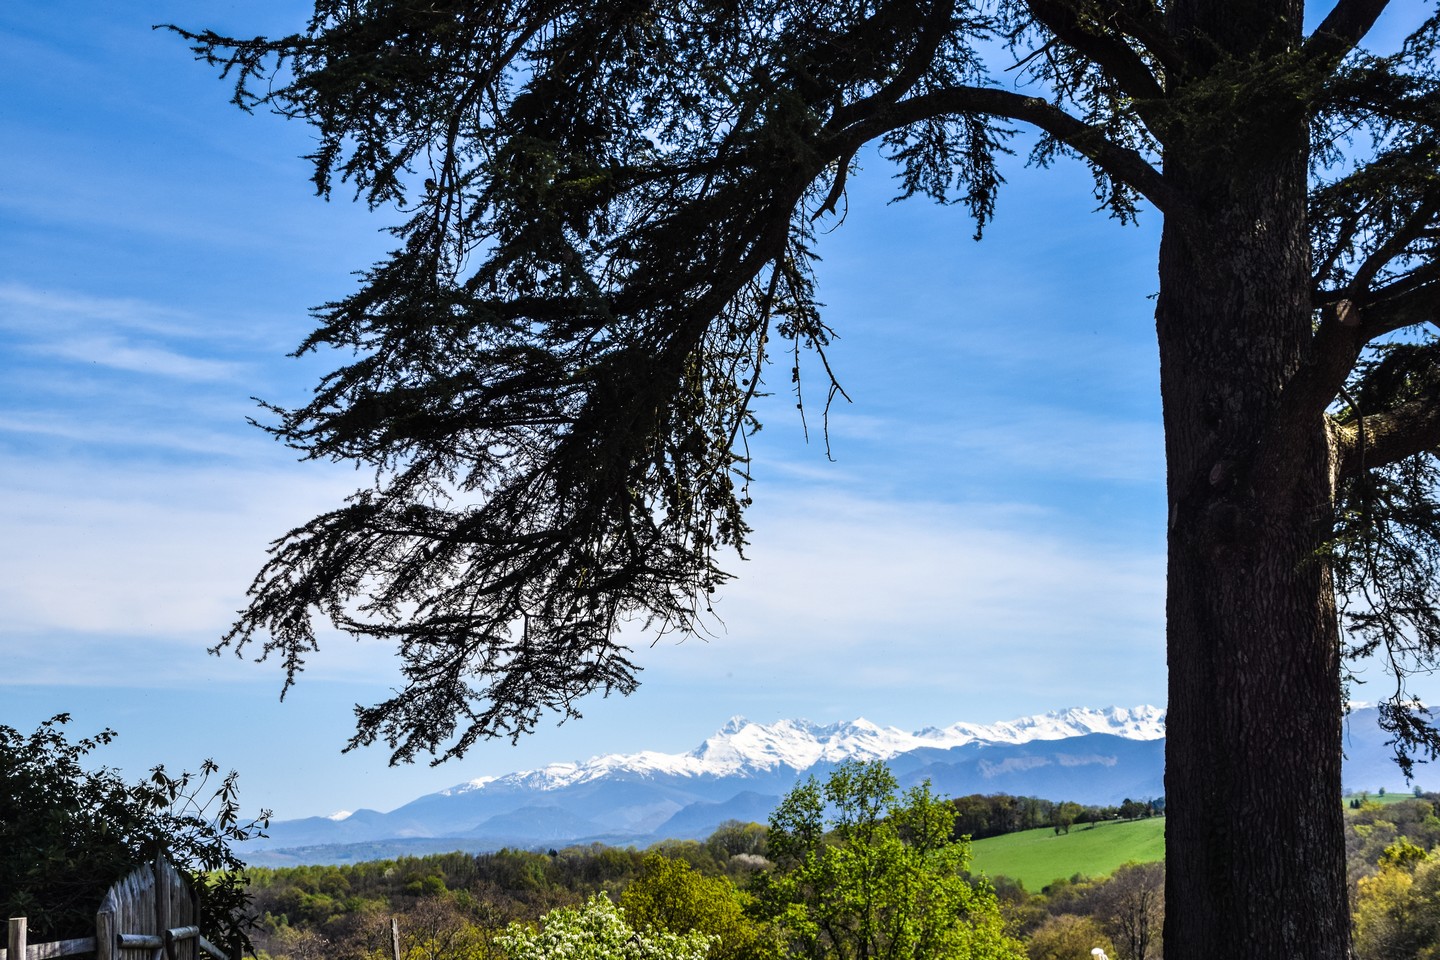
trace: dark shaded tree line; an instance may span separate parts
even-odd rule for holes
[[[1068,829],[1071,825],[1146,818],[1160,815],[1164,809],[1163,799],[1139,801],[1127,798],[1119,805],[1084,805],[1069,801],[1055,801],[1034,797],[999,794],[973,794],[949,800],[956,810],[956,836],[967,836],[975,840],[1026,830],[1048,827]]]

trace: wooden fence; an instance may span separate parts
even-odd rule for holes
[[[162,857],[136,870],[110,888],[96,914],[96,937],[29,944],[27,918],[9,918],[7,947],[0,950],[0,960],[48,960],[67,956],[92,955],[98,960],[198,960],[200,951],[217,960],[226,960],[226,954],[200,935],[198,898],[172,864]]]
[[[0,950],[0,960],[8,960],[12,957],[22,957],[26,960],[43,960],[74,955],[95,953],[96,941],[94,937],[36,944],[27,944],[27,918],[9,918],[7,948]]]

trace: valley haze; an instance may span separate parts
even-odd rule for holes
[[[508,847],[534,849],[593,842],[643,846],[665,839],[703,839],[729,819],[764,822],[781,797],[806,775],[820,777],[844,761],[886,760],[904,788],[928,780],[940,796],[1005,793],[1101,805],[1163,797],[1165,710],[1154,706],[1067,709],[993,724],[959,723],[909,732],[860,719],[823,725],[797,719],[760,724],[735,716],[696,748],[680,755],[652,751],[598,756],[582,763],[558,763],[496,777],[479,777],[421,797],[387,813],[367,809],[275,822],[266,838],[246,844],[241,854],[253,865],[348,862],[456,850],[479,852]],[[1345,783],[1355,789],[1406,789],[1371,708],[1359,708],[1347,720]],[[1428,783],[1429,768],[1417,767],[1417,783]]]

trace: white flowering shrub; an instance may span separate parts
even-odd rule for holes
[[[623,911],[602,894],[597,894],[579,908],[559,908],[544,915],[537,930],[514,922],[495,940],[511,960],[705,960],[713,938],[698,932],[679,934],[653,930],[636,931],[626,922]]]

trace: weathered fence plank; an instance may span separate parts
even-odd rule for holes
[[[0,950],[0,960],[7,960],[11,957],[23,957],[27,960],[45,960],[94,952],[96,948],[96,938],[84,938],[33,944],[28,943],[28,918],[9,918],[7,934],[7,947]]]
[[[26,960],[49,960],[55,958],[93,953],[96,947],[96,938],[91,937],[27,945]]]
[[[21,917],[17,918],[10,918],[8,924],[8,944],[7,953],[8,957],[25,958],[27,950],[28,928],[27,918]]]
[[[112,960],[115,955],[114,945],[116,941],[117,931],[115,927],[115,918],[112,912],[106,912],[103,907],[97,914],[96,923],[97,934],[96,939],[96,960]]]

